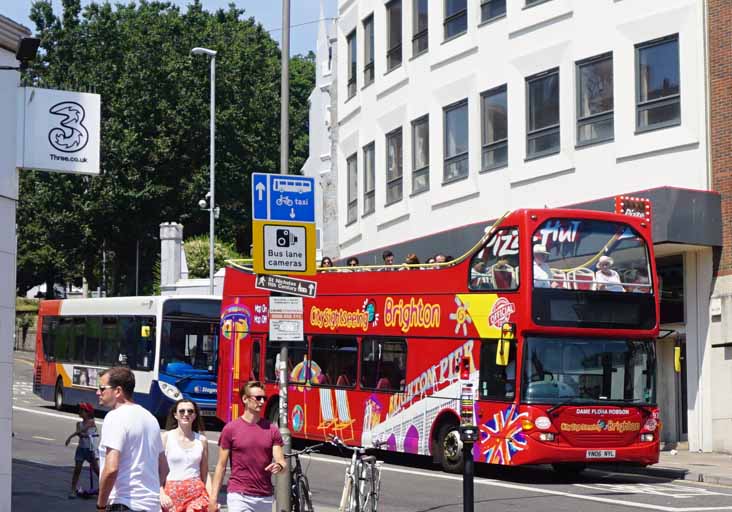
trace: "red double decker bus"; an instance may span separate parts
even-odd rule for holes
[[[539,209],[510,212],[486,229],[483,238],[463,256],[446,264],[323,270],[317,274],[317,297],[303,299],[304,341],[289,343],[288,419],[294,437],[320,440],[331,433],[358,444],[375,438],[386,442],[389,450],[433,456],[448,472],[462,468],[462,447],[459,435],[461,379],[458,364],[466,356],[469,360],[479,438],[474,447],[475,461],[500,465],[553,464],[557,470],[578,471],[595,462],[652,464],[658,461],[660,420],[656,400],[656,363],[654,343],[658,333],[658,289],[648,219],[577,210]],[[248,379],[264,380],[268,394],[267,415],[275,419],[278,407],[277,368],[281,342],[269,340],[269,292],[255,288],[255,275],[245,267],[230,265],[226,271],[222,309],[217,413],[224,421],[241,414],[237,388]]]

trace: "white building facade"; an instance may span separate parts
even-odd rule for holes
[[[407,252],[416,252],[422,261],[438,251],[458,256],[476,241],[487,221],[516,208],[574,206],[612,211],[613,196],[636,195],[651,198],[654,211],[654,237],[659,274],[667,292],[661,307],[665,337],[657,343],[659,402],[664,414],[664,442],[688,442],[689,449],[709,451],[732,445],[732,432],[712,428],[713,418],[709,301],[712,292],[713,250],[721,245],[720,196],[712,191],[709,162],[706,3],[695,0],[652,2],[621,0],[339,0],[337,30],[336,131],[332,158],[337,176],[337,215],[323,218],[324,230],[336,228],[339,256],[359,255],[362,263],[381,263],[380,251],[391,248],[400,262]],[[673,372],[673,345],[681,344],[685,357],[682,374]]]
[[[18,173],[16,167],[16,150],[20,145],[17,139],[16,114],[17,110],[17,93],[20,80],[20,72],[13,70],[0,70],[0,146],[0,395],[0,512],[11,511],[12,421],[13,363],[13,336],[15,321],[16,261],[17,246],[16,237],[16,213],[18,197]],[[15,59],[16,50],[21,39],[31,35],[28,29],[0,15],[0,66],[17,67],[20,63]]]

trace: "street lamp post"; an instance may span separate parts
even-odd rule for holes
[[[206,48],[196,47],[191,50],[191,55],[205,55],[210,57],[210,184],[209,211],[210,223],[209,246],[209,279],[210,277],[209,291],[210,295],[214,295],[214,251],[215,233],[214,228],[216,204],[215,201],[215,61],[217,52]]]

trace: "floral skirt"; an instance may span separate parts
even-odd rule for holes
[[[186,480],[168,480],[165,485],[165,492],[171,499],[173,503],[173,507],[165,512],[208,512],[209,497],[204,484],[200,478],[193,478]]]

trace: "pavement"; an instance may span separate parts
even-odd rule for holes
[[[694,452],[687,450],[681,449],[678,450],[661,451],[659,463],[645,468],[638,467],[616,466],[609,465],[614,471],[629,473],[642,474],[657,477],[708,483],[732,487],[732,454]]]
[[[50,465],[27,460],[13,459],[12,509],[28,512],[55,510],[79,511],[86,510],[93,510],[95,503],[94,499],[68,499],[68,481],[72,470],[71,466]],[[696,453],[685,450],[661,452],[659,464],[645,468],[608,465],[604,468],[618,472],[639,474],[666,479],[687,480],[732,487],[732,455],[715,453]],[[319,512],[337,512],[337,507],[320,505],[316,496],[314,500],[314,508]],[[225,501],[225,491],[221,490],[219,502]],[[82,475],[82,484],[87,481],[88,475],[85,471]],[[226,512],[226,506],[222,503],[221,511]],[[331,503],[338,501],[333,497],[329,497]],[[332,493],[337,494],[338,490],[334,489]]]
[[[21,510],[25,512],[42,512],[63,510],[70,512],[95,510],[96,497],[68,499],[68,485],[73,467],[46,464],[14,458],[12,462],[12,510]],[[315,500],[313,504],[316,512],[337,512],[338,508],[321,505]],[[87,486],[89,481],[88,468],[85,464],[80,480],[81,484]],[[222,512],[226,512],[227,508],[225,504],[225,489],[221,490],[219,497]],[[276,512],[275,506],[272,512]]]

